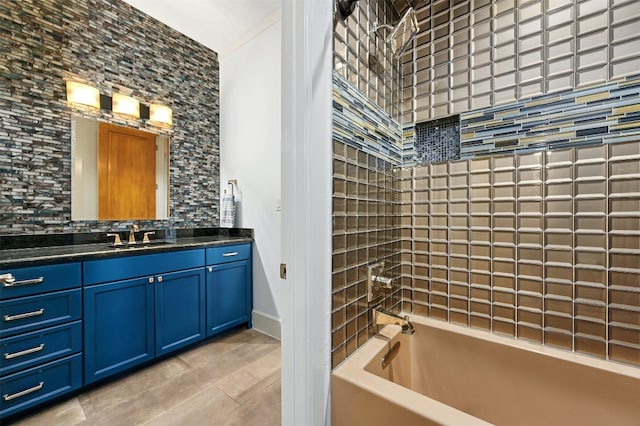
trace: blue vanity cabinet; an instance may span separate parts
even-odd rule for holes
[[[82,384],[82,315],[81,262],[68,263],[0,269],[0,419],[27,409],[80,388]]]
[[[145,277],[96,285],[84,288],[84,334],[85,338],[84,359],[85,363],[84,376],[85,384],[91,383],[152,359],[154,355],[154,276]]]
[[[247,327],[251,327],[252,296],[252,281],[251,244],[236,245],[217,247],[207,249],[207,275],[206,279],[207,319],[207,337],[243,323],[247,323]]]
[[[155,345],[156,357],[196,342],[206,337],[205,322],[205,277],[203,268],[164,274],[156,276],[155,295],[155,323],[156,341]]]
[[[85,384],[94,382],[205,338],[205,302],[204,249],[197,249],[88,261],[84,262],[85,375]]]

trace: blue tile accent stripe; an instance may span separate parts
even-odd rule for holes
[[[334,72],[333,77],[333,139],[347,144],[396,165],[402,164],[403,151],[402,142],[402,129],[400,125],[395,119],[340,76]]]
[[[402,165],[405,167],[410,167],[415,165],[416,163],[415,149],[416,135],[415,125],[411,124],[409,125],[405,125],[402,130],[403,151],[402,156]]]
[[[633,75],[621,80],[598,86],[533,97],[521,100],[516,103],[467,112],[460,115],[461,151],[462,159],[490,154],[531,151],[635,140],[640,136],[640,75]]]

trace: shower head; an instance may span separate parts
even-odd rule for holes
[[[335,30],[338,20],[345,21],[353,12],[355,10],[356,4],[358,0],[336,0],[336,8],[334,16],[334,24],[333,26]]]
[[[394,55],[399,56],[407,47],[419,30],[418,24],[415,11],[411,6],[405,13],[387,39],[387,41],[390,45]]]
[[[385,40],[389,45],[393,54],[397,57],[405,50],[419,30],[415,10],[410,6],[403,16],[394,27],[389,25],[378,25],[370,32],[374,33],[381,29],[387,29],[391,31]]]

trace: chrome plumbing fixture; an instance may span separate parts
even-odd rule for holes
[[[386,24],[375,25],[370,34],[376,33],[380,30],[385,29],[391,32],[384,41],[389,45],[392,52],[397,58],[404,52],[420,29],[419,28],[415,11],[413,7],[409,7],[400,20],[394,26]]]
[[[374,318],[374,322],[376,326],[391,324],[400,325],[402,328],[402,333],[411,335],[415,333],[414,325],[409,321],[408,316],[401,317],[397,315],[387,311],[382,310],[378,308],[374,308],[373,313]]]
[[[383,276],[385,261],[366,266],[368,278],[367,283],[368,295],[367,299],[370,303],[377,297],[379,292],[385,289],[392,289],[393,278]]]

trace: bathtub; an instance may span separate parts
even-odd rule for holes
[[[399,326],[387,326],[335,369],[331,376],[332,425],[447,425],[640,425],[640,369],[499,336],[422,317],[410,316],[416,330],[415,335],[402,335]],[[399,349],[386,368],[382,368],[381,358],[399,341]]]

